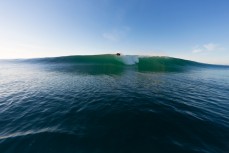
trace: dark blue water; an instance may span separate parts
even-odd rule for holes
[[[117,66],[66,64],[60,63],[18,62],[13,61],[9,62],[0,62],[0,153],[154,153],[229,153],[229,67],[212,66],[198,67],[193,68],[173,69],[173,71],[145,71],[138,66]]]

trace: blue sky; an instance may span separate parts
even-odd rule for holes
[[[188,59],[202,62],[224,64],[229,64],[229,1],[225,0],[19,0],[2,0],[0,3],[0,58],[21,58],[40,57],[70,55],[87,54],[97,54],[121,52],[125,54],[154,55],[162,55]]]

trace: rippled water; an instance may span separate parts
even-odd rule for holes
[[[229,67],[209,67],[192,69],[188,71],[160,72],[146,72],[138,71],[136,67],[130,66],[123,67],[114,71],[103,71],[99,70],[99,66],[89,68],[81,65],[81,66],[72,67],[72,65],[17,62],[0,62],[0,152],[5,153],[76,153],[153,153],[166,153],[170,152],[179,153],[225,153],[229,152]]]

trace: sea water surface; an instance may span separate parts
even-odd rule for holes
[[[4,60],[0,62],[0,153],[170,153],[229,153],[229,66],[208,65],[180,59],[164,57],[148,57],[126,56],[117,57],[113,55],[98,55],[96,56],[77,56],[20,60]]]

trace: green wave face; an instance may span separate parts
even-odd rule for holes
[[[104,55],[98,55],[78,56],[68,56],[62,57],[48,58],[34,59],[30,60],[30,62],[41,63],[43,63],[48,66],[46,70],[52,70],[65,73],[78,73],[82,74],[99,75],[105,74],[109,75],[116,74],[121,74],[124,70],[125,67],[124,64],[120,58],[114,55],[111,55],[108,54]]]
[[[186,60],[174,58],[168,57],[144,57],[139,59],[138,68],[139,71],[145,71],[162,72],[169,72],[184,71],[188,70],[191,68],[195,67],[199,67],[203,66],[203,64]]]
[[[123,65],[123,63],[117,56],[113,55],[105,54],[107,55],[97,55],[79,56],[68,56],[62,57],[48,58],[40,59],[40,61],[56,63],[64,63],[81,64],[85,64],[104,65]]]
[[[34,62],[50,64],[55,65],[54,68],[59,71],[68,72],[76,72],[94,74],[117,74],[122,73],[126,69],[132,69],[136,70],[140,72],[181,72],[190,70],[192,68],[202,67],[207,64],[203,64],[191,61],[176,58],[166,57],[144,57],[128,55],[117,56],[115,55],[105,54],[107,55],[99,55],[77,56],[73,56],[59,57],[51,58],[31,59],[30,61]]]

